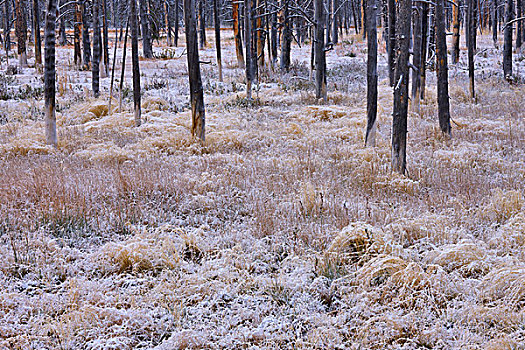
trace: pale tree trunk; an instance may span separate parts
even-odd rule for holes
[[[454,4],[452,4],[453,14],[452,13],[453,21],[453,27],[452,48],[452,63],[455,64],[459,62],[460,52],[460,11],[459,6],[461,5],[461,1],[457,0],[457,6]]]
[[[411,22],[412,0],[400,0],[399,7],[399,15],[397,19],[397,26],[396,31],[400,34],[398,42],[398,50],[399,54],[396,58],[394,81],[393,125],[392,130],[392,169],[400,174],[404,174],[406,170],[406,147],[407,127],[409,70],[408,66],[409,58],[410,34]]]
[[[25,3],[21,0],[15,0],[16,26],[16,32],[18,48],[17,49],[19,60],[19,67],[27,67],[27,52],[26,48],[27,34],[27,25],[26,18]]]
[[[435,12],[436,26],[436,61],[437,85],[437,91],[439,124],[442,132],[447,135],[451,134],[449,97],[448,90],[448,70],[447,55],[446,34],[445,21],[444,0],[436,0]]]
[[[239,14],[239,5],[238,0],[232,0],[232,7],[233,27],[234,37],[236,50],[236,54],[238,65],[238,67],[243,68],[245,67],[244,63],[244,59],[242,45],[241,33],[240,29]]]
[[[195,5],[194,0],[184,0],[184,11],[188,68],[190,89],[190,97],[192,109],[192,136],[199,139],[201,142],[205,142],[205,110],[203,96],[203,90],[200,69],[200,63],[199,59],[197,31],[196,24]]]
[[[136,0],[131,0],[130,12],[131,19],[130,23],[131,27],[131,35],[132,57],[132,64],[133,86],[134,108],[134,114],[135,124],[138,128],[141,124],[141,106],[140,77],[140,73],[138,51],[138,20],[136,4]]]
[[[44,79],[45,116],[46,142],[49,145],[57,146],[57,132],[56,128],[55,101],[56,88],[55,83],[55,26],[56,14],[57,0],[48,0],[47,7],[45,29],[45,56]]]
[[[38,0],[33,0],[33,29],[34,35],[35,57],[35,68],[41,72],[42,60],[41,47],[40,24],[40,16],[39,12],[40,12]]]
[[[216,49],[217,61],[218,69],[219,81],[221,82],[223,81],[222,62],[221,54],[220,31],[220,23],[219,12],[217,2],[217,0],[213,0],[214,14],[214,22]]]
[[[513,43],[512,45],[513,31],[513,23],[510,22],[514,19],[514,4],[513,0],[507,0],[506,6],[505,19],[504,39],[503,58],[503,67],[504,75],[505,79],[510,80],[512,77],[512,51]]]
[[[365,146],[375,146],[376,142],[377,116],[377,97],[378,93],[377,82],[378,78],[377,71],[377,4],[376,0],[368,0],[368,13],[367,17],[369,21],[367,25],[368,32],[367,39],[368,52],[367,63],[367,126],[365,140]]]
[[[94,97],[97,98],[100,94],[99,90],[100,84],[100,68],[101,48],[99,14],[99,0],[93,0],[92,8],[93,24],[93,49],[92,72],[92,86]]]
[[[316,33],[315,38],[315,63],[316,77],[315,81],[316,85],[316,98],[319,99],[327,100],[326,73],[326,56],[324,38],[325,23],[326,19],[323,0],[315,0],[315,29]]]

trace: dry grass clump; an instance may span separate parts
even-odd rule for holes
[[[484,247],[478,243],[467,241],[456,244],[451,244],[442,246],[435,250],[430,251],[426,254],[424,259],[427,264],[436,264],[442,266],[446,271],[450,272],[458,269],[465,274],[475,274],[485,272],[488,268],[487,261],[488,253]]]
[[[480,286],[480,298],[485,301],[493,301],[499,303],[503,303],[511,307],[517,307],[522,308],[525,301],[525,267],[521,266],[506,266],[490,271],[482,280]]]
[[[356,273],[356,282],[367,287],[373,287],[378,286],[384,283],[398,272],[407,268],[407,262],[397,257],[389,255],[381,255],[372,259],[363,265]]]
[[[522,209],[524,204],[524,200],[522,191],[515,190],[507,191],[498,188],[494,190],[492,194],[488,199],[488,203],[481,208],[479,210],[478,214],[481,219],[491,222],[502,223],[504,222]]]

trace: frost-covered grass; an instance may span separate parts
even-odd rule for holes
[[[408,176],[402,177],[390,171],[390,133],[392,94],[387,82],[384,51],[380,57],[379,122],[377,148],[364,148],[366,43],[350,35],[329,54],[329,98],[327,104],[316,103],[308,72],[309,47],[294,47],[295,62],[289,75],[264,69],[254,102],[246,101],[241,69],[236,68],[231,33],[225,32],[225,83],[218,82],[215,65],[203,65],[206,106],[207,140],[202,146],[191,139],[187,80],[182,46],[170,53],[159,47],[161,59],[141,61],[143,87],[143,126],[135,128],[128,94],[121,112],[116,99],[108,112],[108,78],[102,79],[104,95],[96,101],[89,96],[89,72],[76,71],[71,65],[72,49],[58,49],[59,61],[66,62],[59,70],[58,122],[59,142],[57,150],[44,145],[42,102],[39,98],[0,101],[0,349],[115,349],[252,348],[382,349],[457,348],[511,349],[525,347],[525,195],[525,87],[509,85],[501,78],[500,52],[490,49],[490,38],[482,37],[478,64],[482,73],[477,82],[478,103],[469,100],[466,61],[451,67],[450,91],[453,121],[453,139],[444,139],[438,130],[434,72],[429,72],[428,92],[419,114],[410,114],[408,141]],[[34,80],[34,69],[28,68],[8,82],[15,85]],[[202,53],[202,61],[215,61],[212,41]],[[516,72],[523,77],[524,61],[516,61]]]

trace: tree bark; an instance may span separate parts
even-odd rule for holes
[[[517,23],[516,47],[517,52],[520,53],[521,51],[522,44],[523,40],[523,20],[519,20]],[[517,18],[521,18],[522,14],[523,0],[516,0],[517,16]]]
[[[123,85],[125,76],[126,59],[127,45],[128,33],[130,21],[128,15],[128,19],[126,22],[126,27],[122,54],[121,73],[120,83],[119,90],[119,112],[123,111],[122,110]]]
[[[425,96],[426,84],[426,66],[428,51],[429,26],[429,9],[430,7],[428,3],[422,2],[422,34],[421,55],[420,78],[420,100],[424,100]]]
[[[245,32],[244,35],[246,54],[246,61],[245,65],[246,77],[246,96],[249,101],[252,97],[252,84],[254,76],[253,68],[252,45],[253,42],[252,39],[252,0],[246,0],[244,4],[244,28]]]
[[[288,71],[290,67],[291,61],[291,46],[292,36],[290,27],[289,12],[289,0],[282,0],[283,12],[282,34],[281,53],[281,59],[280,66],[282,71]]]
[[[408,71],[410,36],[412,0],[399,0],[399,16],[396,31],[400,34],[398,42],[398,53],[395,66],[394,85],[393,123],[392,134],[392,169],[400,174],[404,174],[406,170],[406,146],[407,126],[408,104],[408,93],[409,69]]]
[[[505,79],[510,80],[512,77],[512,51],[513,43],[512,45],[513,37],[513,23],[509,23],[514,19],[514,4],[513,0],[507,0],[506,6],[505,19],[504,39],[503,58],[503,67],[504,75]]]
[[[9,51],[11,47],[10,28],[10,12],[9,5],[10,1],[4,1],[4,48],[6,52],[6,59],[8,64]]]
[[[96,99],[99,95],[100,81],[99,82],[100,74],[101,42],[100,26],[99,19],[99,0],[93,0],[92,8],[93,24],[93,50],[92,73],[92,84],[93,94]]]
[[[219,82],[223,82],[222,62],[221,53],[221,44],[220,39],[221,41],[220,30],[220,20],[218,7],[217,0],[213,0],[214,14],[215,37],[216,47],[217,62],[218,68]]]
[[[457,0],[457,6],[454,4],[452,4],[453,14],[452,13],[453,19],[453,26],[452,49],[452,55],[451,59],[454,64],[459,62],[460,50],[460,11],[459,6],[461,5],[461,1]]]
[[[389,30],[388,51],[388,60],[389,72],[390,86],[394,86],[394,76],[396,56],[396,50],[395,52],[396,44],[396,0],[388,0],[388,26]]]
[[[102,36],[103,34],[102,49],[102,57],[103,67],[102,71],[103,73],[103,77],[107,77],[109,73],[109,39],[107,13],[108,13],[106,0],[98,0],[102,2],[102,12],[103,10],[102,18],[102,25],[103,29]]]
[[[62,15],[68,10],[65,8],[60,8],[64,5],[64,1],[59,1],[59,17],[60,15],[59,24],[59,46],[63,46],[67,45],[67,40],[65,24],[65,17]]]
[[[315,81],[316,85],[316,98],[326,100],[327,99],[326,76],[326,56],[324,38],[325,23],[326,21],[323,0],[315,0],[315,28],[316,32],[315,39],[315,63],[316,77]]]
[[[413,20],[414,21],[413,38],[413,64],[416,69],[412,73],[412,110],[417,113],[421,112],[420,111],[420,98],[421,76],[421,67],[426,63],[422,59],[422,52],[423,38],[422,31],[423,11],[423,3],[416,3],[416,9]]]
[[[27,23],[26,18],[25,3],[21,0],[15,0],[16,26],[16,33],[18,46],[17,49],[19,60],[19,67],[27,67],[27,52],[26,48],[27,34]]]
[[[131,17],[130,23],[131,29],[132,62],[133,87],[134,107],[134,114],[135,124],[138,128],[141,124],[141,100],[140,73],[138,53],[138,19],[136,5],[136,0],[131,0],[131,7],[130,5]]]
[[[187,52],[187,56],[190,90],[190,97],[192,109],[192,136],[203,142],[205,141],[205,108],[203,98],[203,90],[201,78],[199,55],[198,51],[195,6],[194,0],[184,0],[184,11]]]
[[[82,13],[83,31],[82,35],[83,43],[83,63],[86,70],[90,68],[91,58],[91,47],[89,33],[89,27],[88,14],[86,6],[86,3],[82,3]]]
[[[41,69],[42,61],[41,47],[40,24],[40,13],[39,15],[40,10],[38,0],[33,0],[33,29],[34,35],[35,57],[35,66],[37,69]]]
[[[436,17],[436,55],[437,91],[439,124],[442,132],[447,135],[451,135],[449,96],[448,91],[448,69],[447,56],[446,33],[445,21],[444,0],[436,0],[435,13]]]
[[[241,34],[240,30],[239,15],[239,5],[238,0],[232,0],[232,6],[233,26],[234,38],[235,42],[236,52],[238,67],[243,68],[245,67],[244,62],[244,58],[243,54]]]
[[[492,19],[492,36],[495,49],[496,47],[497,49],[497,43],[498,23],[498,4],[497,0],[493,0],[492,2],[493,6]]]
[[[256,8],[258,9],[257,14],[256,24],[257,28],[256,27],[257,58],[258,66],[263,68],[265,62],[264,55],[264,30],[262,21],[262,17],[260,15],[263,9],[261,0],[256,1],[257,5]]]
[[[204,0],[199,0],[198,9],[199,13],[198,17],[199,21],[200,35],[199,40],[200,38],[200,47],[201,49],[205,48],[207,42],[206,39],[206,28],[205,17],[204,4]]]
[[[174,45],[177,46],[178,46],[179,33],[179,0],[175,0],[175,14],[174,41]]]
[[[149,19],[146,0],[139,0],[139,9],[140,13],[141,25],[143,45],[143,56],[146,58],[152,58],[153,56],[151,40],[151,35],[149,25]]]
[[[46,140],[46,144],[56,146],[57,144],[57,132],[56,128],[55,101],[56,88],[55,83],[55,27],[57,0],[48,0],[47,6],[45,30],[45,56],[44,79],[45,116]]]
[[[74,35],[74,62],[78,69],[82,63],[82,59],[80,37],[82,29],[81,30],[82,24],[82,16],[80,0],[77,0],[75,4],[75,12]]]
[[[169,47],[173,46],[172,34],[171,21],[171,5],[170,7],[167,0],[164,1],[165,21],[167,40],[167,46]]]
[[[377,116],[377,94],[378,96],[377,82],[378,78],[377,71],[377,4],[376,0],[368,0],[368,22],[367,26],[368,32],[368,40],[367,44],[368,48],[367,71],[367,126],[365,140],[365,146],[375,146],[376,142]]]
[[[471,98],[475,100],[475,91],[474,68],[474,41],[475,39],[473,35],[471,35],[472,31],[474,11],[474,6],[473,2],[477,0],[468,0],[467,17],[467,22],[466,24],[467,28],[471,28],[467,32],[467,37],[468,59],[469,81],[469,90]]]

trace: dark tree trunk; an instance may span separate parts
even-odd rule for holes
[[[354,21],[354,25],[355,33],[358,34],[359,32],[359,21],[358,16],[356,11],[355,6],[354,0],[350,0],[351,8]]]
[[[245,68],[244,61],[241,33],[240,29],[239,16],[239,4],[237,0],[232,0],[232,5],[233,27],[234,36],[236,51],[237,60],[239,68]]]
[[[469,91],[472,99],[475,99],[475,91],[474,68],[474,42],[475,38],[472,34],[472,29],[467,30],[467,37],[468,59],[469,81],[470,82],[469,87]],[[468,0],[467,16],[466,27],[468,28],[472,28],[474,20],[474,5],[473,3],[477,0]]]
[[[414,12],[413,37],[414,44],[413,45],[413,64],[416,69],[412,73],[412,110],[419,113],[420,109],[420,98],[421,76],[421,69],[422,63],[424,66],[424,60],[422,60],[422,52],[423,38],[422,31],[423,11],[423,3],[416,3],[416,11]]]
[[[149,25],[149,19],[147,5],[146,0],[139,0],[139,9],[140,13],[141,25],[143,45],[143,56],[146,58],[152,58],[153,56],[151,40],[151,35]]]
[[[199,21],[199,26],[200,30],[199,32],[200,38],[199,36],[200,42],[200,48],[203,49],[206,45],[206,28],[205,17],[204,0],[198,0],[199,2],[198,6],[199,16],[198,15]]]
[[[116,62],[117,46],[118,48],[117,42],[118,44],[118,32],[119,31],[115,30],[115,39],[114,46],[113,59],[111,73],[110,94],[108,106],[108,114],[112,113],[111,112],[111,109],[113,94],[114,79],[115,75]]]
[[[388,26],[389,30],[388,49],[388,61],[389,71],[390,85],[393,86],[394,84],[394,73],[396,58],[396,0],[388,0]]]
[[[100,84],[99,77],[100,79],[100,69],[101,47],[101,40],[99,17],[99,0],[93,0],[92,8],[93,24],[93,50],[92,73],[92,86],[94,97],[97,98],[100,94],[99,90]]]
[[[130,12],[131,20],[130,18],[131,34],[132,58],[133,91],[134,103],[134,114],[135,124],[138,128],[141,124],[141,100],[140,73],[138,51],[138,20],[136,4],[136,0],[131,0]]]
[[[421,64],[419,68],[420,70],[420,100],[424,100],[425,95],[426,81],[426,65],[428,49],[428,35],[429,13],[429,4],[423,1],[421,15],[422,13],[421,26]]]
[[[333,0],[333,6],[334,10],[333,14],[332,31],[332,41],[335,46],[338,43],[339,39],[339,33],[338,31],[340,19],[340,13],[339,9],[340,3],[339,5],[339,0]]]
[[[289,0],[282,0],[283,12],[282,34],[281,53],[281,57],[280,68],[284,71],[288,71],[290,67],[291,59],[291,47],[292,35],[290,27],[289,10]]]
[[[327,0],[326,6],[327,10],[325,17],[326,17],[325,22],[326,31],[325,32],[325,42],[327,46],[331,41],[330,25],[331,21],[331,16],[333,9],[333,0]]]
[[[503,65],[504,77],[508,80],[512,78],[512,66],[513,30],[513,23],[509,23],[514,19],[514,4],[513,0],[507,0],[506,6],[505,19],[504,39],[503,58]]]
[[[67,40],[65,24],[65,17],[62,15],[68,10],[64,7],[65,8],[60,8],[64,5],[64,1],[59,1],[59,12],[60,17],[59,28],[59,46],[63,46],[67,45]]]
[[[173,46],[172,34],[171,21],[171,7],[168,3],[168,0],[164,1],[165,21],[167,40],[167,46],[169,47]]]
[[[128,16],[128,19],[126,23],[126,29],[125,33],[123,49],[122,53],[121,74],[119,90],[119,110],[121,113],[122,109],[123,86],[125,75],[126,59],[127,45],[128,33],[130,21]]]
[[[84,69],[89,69],[91,61],[91,47],[89,33],[89,24],[87,8],[87,4],[83,3],[82,7],[83,7],[82,13],[83,31],[82,35],[83,43],[83,59]]]
[[[517,24],[516,48],[519,53],[520,53],[523,40],[523,20],[518,20]],[[522,17],[522,8],[523,0],[516,0],[517,15],[517,19]]]
[[[57,5],[57,0],[48,0],[45,24],[45,56],[44,79],[45,118],[46,138],[46,143],[50,145],[56,146],[57,144],[56,117],[55,112],[55,96],[56,92],[55,79],[55,25]]]
[[[40,16],[39,12],[40,12],[38,0],[33,0],[33,30],[34,34],[35,56],[35,66],[41,69],[42,61],[41,46],[40,25]]]
[[[437,87],[438,111],[440,128],[443,133],[449,135],[451,134],[449,97],[448,90],[448,70],[447,55],[446,34],[445,19],[444,0],[436,0],[435,13],[436,17],[436,59]]]
[[[376,139],[377,117],[377,97],[378,93],[377,84],[378,77],[377,72],[377,10],[377,4],[376,0],[368,0],[368,15],[367,13],[368,22],[367,26],[368,32],[368,40],[367,44],[368,48],[367,71],[367,126],[365,140],[365,144],[368,146],[375,146]]]
[[[10,26],[10,12],[9,5],[10,1],[4,1],[4,32],[4,48],[6,52],[6,59],[8,63],[8,61],[9,51],[11,47]]]
[[[15,0],[16,26],[16,30],[17,42],[18,46],[17,50],[19,58],[19,63],[20,67],[27,67],[27,52],[26,48],[27,34],[27,23],[26,18],[25,3],[21,0]]]
[[[175,10],[174,37],[174,45],[177,46],[178,46],[179,33],[179,0],[175,0]]]
[[[187,59],[189,76],[190,92],[190,97],[192,109],[192,136],[204,142],[205,140],[205,109],[203,97],[203,89],[202,85],[199,59],[197,31],[196,24],[195,5],[194,0],[184,0],[184,11],[187,52]]]
[[[217,63],[218,67],[219,81],[222,82],[223,80],[222,67],[221,48],[220,37],[221,39],[220,32],[220,20],[218,7],[217,0],[213,0],[214,14],[215,37],[216,47]]]
[[[82,12],[81,7],[80,0],[75,3],[75,12],[74,35],[74,62],[77,68],[81,66],[82,62],[81,45],[80,41],[82,21]]]
[[[316,98],[325,100],[327,99],[326,76],[326,56],[324,38],[324,33],[326,21],[323,0],[315,0],[315,28],[316,32],[315,39],[315,63],[316,77],[315,81],[316,85]]]
[[[270,35],[271,43],[271,48],[272,64],[275,66],[278,56],[278,45],[277,40],[278,34],[277,25],[278,27],[277,18],[277,14],[274,12],[272,15],[271,31]]]
[[[457,6],[454,4],[452,4],[453,12],[453,27],[452,50],[452,55],[451,59],[454,64],[459,62],[460,50],[460,10],[459,6],[461,5],[461,1],[457,0]]]
[[[254,64],[252,54],[252,46],[253,42],[252,37],[252,19],[251,21],[252,13],[252,0],[246,0],[244,4],[244,29],[245,31],[244,35],[246,54],[246,62],[245,66],[246,76],[246,95],[248,100],[250,100],[252,96],[252,84],[254,76],[254,71],[253,66]]]
[[[396,31],[400,34],[398,42],[398,55],[396,59],[394,81],[393,127],[392,130],[392,169],[400,174],[404,174],[406,170],[406,145],[407,127],[409,70],[408,66],[409,58],[410,33],[411,23],[412,0],[400,0],[399,5],[399,16],[397,19],[397,26]]]
[[[492,19],[492,36],[494,45],[497,49],[497,43],[498,23],[498,4],[497,0],[493,0],[492,2],[493,6]]]
[[[107,78],[109,71],[109,43],[108,24],[107,15],[108,13],[106,0],[98,0],[102,2],[102,8],[103,12],[102,17],[103,23],[102,21],[103,31],[103,42],[102,57],[103,57],[102,61],[104,65],[103,68],[103,76]]]

